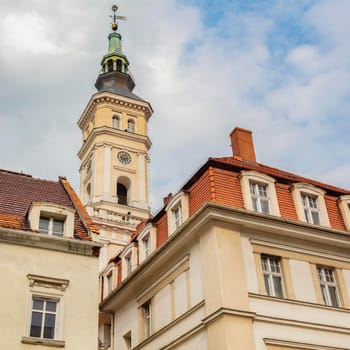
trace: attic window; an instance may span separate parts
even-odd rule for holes
[[[41,233],[49,234],[50,235],[62,237],[64,233],[64,224],[65,220],[62,218],[57,218],[44,216],[40,216],[39,225],[39,229]]]
[[[30,222],[31,228],[34,231],[38,231],[43,234],[46,234],[50,236],[61,237],[73,237],[74,233],[74,220],[75,210],[72,208],[53,203],[41,202],[33,202],[31,206],[29,211],[28,218]]]

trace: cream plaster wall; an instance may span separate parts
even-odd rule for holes
[[[96,257],[92,257],[12,244],[0,243],[0,254],[1,258],[0,271],[1,282],[0,297],[1,302],[0,325],[1,330],[0,349],[23,350],[32,350],[34,345],[22,344],[21,340],[23,336],[28,336],[26,329],[27,318],[30,305],[29,282],[26,274],[32,274],[42,276],[69,280],[69,284],[65,292],[63,332],[63,338],[66,350],[74,350],[82,348],[86,350],[96,350],[98,305],[98,261]],[[52,349],[45,346],[36,346],[35,349]]]
[[[313,329],[302,325],[298,327],[287,325],[265,322],[255,321],[254,326],[255,342],[256,350],[266,350],[267,348],[263,340],[265,338],[275,339],[316,345],[323,346],[322,350],[328,347],[337,347],[345,350],[349,348],[350,340],[350,334],[329,330]],[[321,349],[318,347],[314,347],[310,349]],[[303,349],[309,349],[306,345]]]
[[[155,295],[152,301],[153,303],[153,311],[154,309],[153,322],[154,322],[153,327],[154,333],[160,329],[166,325],[171,322],[171,313],[172,309],[171,302],[171,298],[170,285],[168,285]]]
[[[248,292],[254,293],[258,293],[259,291],[257,275],[257,271],[256,267],[255,260],[251,244],[249,240],[249,236],[245,235],[246,234],[241,234],[241,240],[242,248],[244,263],[247,286]]]
[[[183,273],[175,279],[174,284],[174,306],[175,318],[176,318],[183,314],[188,308],[188,304],[187,300],[188,296],[186,284],[186,273],[187,272]]]
[[[316,303],[317,301],[311,272],[310,268],[310,264],[306,262],[298,260],[289,259],[290,268],[292,281],[294,288],[295,295],[297,300],[311,302]]]
[[[190,259],[190,267],[189,272],[190,276],[189,280],[190,294],[191,306],[195,305],[202,301],[204,298],[202,271],[201,256],[200,246],[199,246],[198,242],[189,249]]]

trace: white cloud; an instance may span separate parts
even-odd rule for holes
[[[277,21],[278,11],[252,13],[227,11],[214,27],[209,27],[203,22],[202,9],[178,3],[174,1],[149,0],[140,2],[123,1],[119,4],[120,14],[127,16],[129,21],[120,23],[124,50],[130,61],[137,85],[137,94],[150,101],[155,111],[150,123],[150,132],[153,144],[151,155],[152,200],[154,209],[160,205],[161,197],[178,189],[193,172],[210,156],[225,156],[231,154],[229,135],[234,126],[250,128],[254,133],[258,161],[350,188],[343,162],[349,159],[349,142],[345,130],[350,129],[348,120],[350,75],[347,13],[350,4],[346,1],[316,1],[299,19],[298,24],[311,33],[312,40],[298,42],[276,60],[277,47],[272,47],[269,41],[283,23]],[[53,2],[38,0],[19,1],[15,10],[10,0],[0,3],[2,14],[0,21],[0,80],[7,82],[0,87],[0,146],[7,151],[0,154],[0,167],[29,172],[35,176],[55,178],[59,175],[67,175],[77,190],[79,161],[76,154],[80,146],[81,138],[76,122],[94,90],[93,86],[101,58],[107,49],[110,3],[105,0],[99,2],[78,0]],[[297,11],[277,1],[279,11]]]

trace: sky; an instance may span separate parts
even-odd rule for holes
[[[161,205],[162,199],[170,192],[176,192],[197,169],[209,158],[232,155],[229,134],[236,125],[253,131],[257,161],[272,166],[344,188],[350,189],[350,118],[350,20],[350,0],[118,0],[119,14],[128,18],[118,26],[123,38],[123,51],[127,55],[136,84],[135,93],[151,103],[154,113],[148,126],[152,143],[150,169],[151,206],[154,213]],[[107,51],[112,2],[104,0],[0,0],[0,168],[27,173],[36,177],[57,180],[58,176],[66,176],[79,194],[79,159],[77,155],[81,145],[81,134],[77,121],[93,93],[101,58]]]

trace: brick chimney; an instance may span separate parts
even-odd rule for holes
[[[237,159],[245,160],[253,162],[256,162],[256,159],[252,135],[252,131],[243,128],[235,127],[234,130],[230,133],[232,152],[233,150],[233,157]]]

